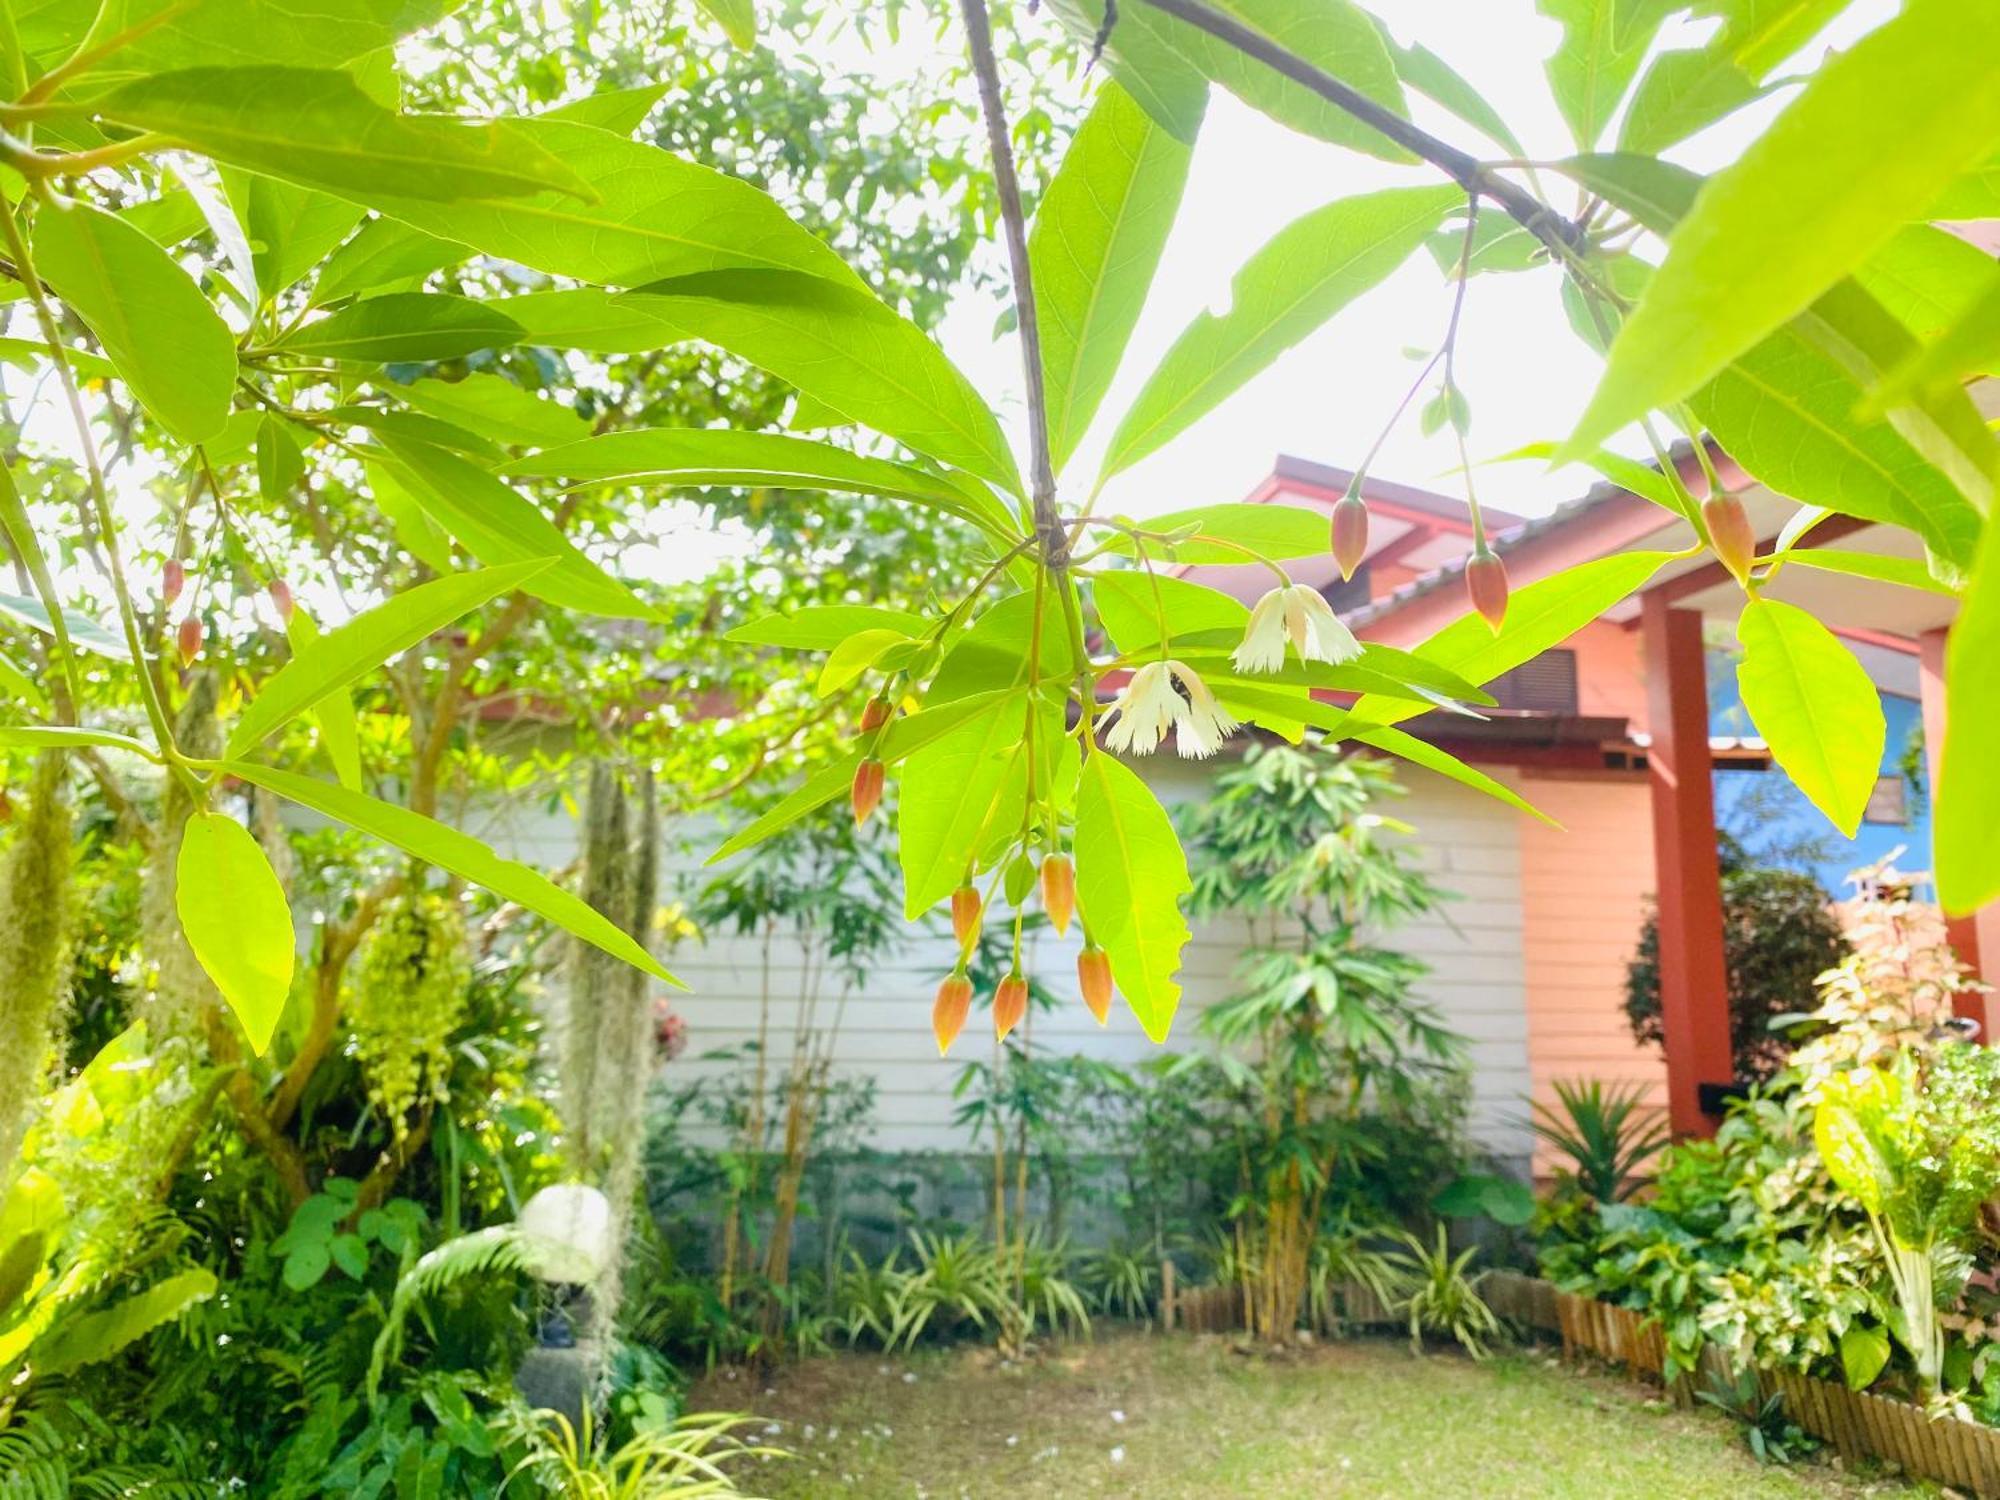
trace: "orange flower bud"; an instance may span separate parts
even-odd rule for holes
[[[189,614],[181,620],[177,632],[178,651],[184,666],[191,666],[201,653],[204,634],[202,622],[197,615]]]
[[[941,982],[934,1002],[932,1020],[940,1055],[944,1056],[966,1021],[973,993],[971,983],[962,971],[956,970]]]
[[[183,591],[185,583],[185,567],[178,559],[169,559],[164,565],[161,584],[161,597],[165,606],[170,607],[175,603]]]
[[[1043,907],[1059,934],[1066,934],[1074,914],[1075,894],[1073,865],[1068,856],[1057,853],[1045,857],[1040,868],[1040,885]]]
[[[1029,994],[1027,982],[1017,971],[1012,971],[1000,983],[994,997],[993,1010],[996,1038],[1003,1040],[1026,1016]]]
[[[1755,556],[1756,540],[1753,528],[1741,500],[1730,493],[1710,496],[1702,505],[1702,514],[1715,555],[1739,582],[1747,580]]]
[[[1106,1024],[1113,991],[1113,983],[1108,953],[1091,942],[1078,956],[1077,969],[1082,998],[1100,1025]]]
[[[1365,557],[1368,545],[1369,513],[1366,505],[1359,495],[1350,491],[1334,507],[1331,523],[1331,550],[1343,580],[1350,579]]]
[[[1504,563],[1497,555],[1487,550],[1480,550],[1468,561],[1465,571],[1466,589],[1472,606],[1486,621],[1496,634],[1501,629],[1506,613],[1508,598],[1508,584]]]
[[[274,579],[268,586],[268,592],[282,622],[289,623],[295,607],[292,593],[287,583],[281,579]]]
[[[865,824],[880,802],[884,784],[884,765],[878,758],[868,757],[857,767],[851,788],[851,801],[856,827]]]
[[[980,931],[983,903],[979,892],[968,883],[954,891],[951,900],[951,914],[954,936],[961,950],[969,950]]]
[[[878,696],[870,699],[865,706],[860,723],[860,732],[865,733],[874,731],[887,722],[891,715],[891,706],[887,699]]]

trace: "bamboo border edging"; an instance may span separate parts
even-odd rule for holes
[[[1912,1475],[1942,1483],[1990,1500],[2000,1500],[2000,1430],[1946,1416],[1933,1418],[1912,1403],[1817,1379],[1796,1370],[1757,1370],[1760,1392],[1782,1394],[1788,1418],[1847,1459],[1874,1458],[1894,1462]],[[1624,1368],[1634,1378],[1660,1384],[1664,1364],[1665,1344],[1659,1325],[1634,1310],[1558,1290],[1549,1282],[1508,1272],[1492,1272],[1485,1283],[1489,1304],[1515,1324],[1559,1335],[1566,1360],[1583,1353]],[[1730,1374],[1731,1364],[1723,1350],[1705,1349],[1701,1377]],[[1669,1389],[1677,1405],[1692,1406],[1696,1387],[1692,1377],[1681,1376]]]

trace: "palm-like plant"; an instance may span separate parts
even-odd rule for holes
[[[1013,1259],[1017,1294],[1011,1311],[1020,1341],[1030,1338],[1038,1327],[1055,1329],[1066,1326],[1087,1336],[1090,1330],[1090,1318],[1083,1293],[1068,1275],[1069,1254],[1063,1240],[1051,1241],[1038,1230],[1028,1232],[1009,1253]]]
[[[686,1500],[743,1494],[724,1465],[756,1457],[785,1456],[782,1449],[742,1444],[733,1433],[750,1419],[741,1415],[721,1413],[685,1415],[670,1427],[640,1432],[617,1449],[605,1451],[597,1439],[591,1410],[587,1404],[578,1425],[552,1410],[515,1415],[510,1435],[526,1447],[526,1454],[509,1473],[506,1488],[523,1478],[538,1486],[541,1493],[567,1500]]]
[[[918,1229],[910,1235],[915,1266],[902,1276],[894,1296],[889,1347],[911,1347],[934,1322],[944,1325],[965,1320],[981,1328],[1002,1321],[1011,1310],[1006,1270],[995,1250],[972,1235],[928,1234]]]
[[[1392,1253],[1386,1258],[1405,1286],[1400,1310],[1407,1318],[1413,1351],[1421,1353],[1425,1334],[1448,1334],[1476,1360],[1486,1357],[1486,1341],[1501,1333],[1501,1321],[1478,1293],[1478,1277],[1466,1273],[1477,1252],[1476,1246],[1452,1255],[1445,1225],[1438,1224],[1434,1245],[1404,1231],[1397,1236],[1407,1249]]]
[[[1557,1081],[1554,1085],[1559,1109],[1537,1101],[1530,1124],[1536,1136],[1571,1158],[1576,1184],[1600,1203],[1628,1199],[1647,1180],[1641,1170],[1671,1139],[1665,1123],[1646,1099],[1643,1086],[1632,1082],[1608,1085],[1597,1079],[1579,1082]]]
[[[1150,1317],[1159,1276],[1158,1264],[1146,1251],[1114,1246],[1092,1252],[1084,1260],[1084,1280],[1090,1291],[1091,1298],[1101,1312],[1137,1321]]]

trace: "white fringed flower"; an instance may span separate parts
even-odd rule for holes
[[[1149,663],[1136,669],[1112,705],[1117,718],[1105,736],[1109,749],[1148,754],[1160,744],[1170,729],[1176,731],[1176,747],[1183,757],[1204,758],[1215,752],[1239,722],[1226,712],[1199,676],[1181,662],[1172,659]]]
[[[568,1183],[545,1186],[524,1203],[514,1226],[522,1241],[522,1259],[528,1270],[543,1281],[592,1285],[603,1272],[611,1258],[612,1215],[609,1201],[600,1190],[585,1184]]]
[[[1284,666],[1287,639],[1304,660],[1341,664],[1360,655],[1362,647],[1317,589],[1302,584],[1275,588],[1266,593],[1254,608],[1243,639],[1231,657],[1238,670],[1248,672],[1275,672]]]

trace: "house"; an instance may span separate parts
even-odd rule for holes
[[[1775,772],[1735,699],[1726,657],[1704,635],[1726,638],[1742,594],[1703,553],[1668,565],[1637,595],[1489,685],[1499,704],[1476,718],[1434,711],[1402,725],[1504,781],[1563,826],[1556,828],[1458,783],[1410,766],[1397,814],[1417,827],[1423,859],[1451,900],[1435,918],[1397,931],[1397,943],[1430,965],[1423,992],[1470,1045],[1473,1136],[1499,1159],[1525,1171],[1534,1157],[1528,1101],[1550,1098],[1556,1079],[1637,1080],[1669,1107],[1677,1130],[1701,1130],[1714,1121],[1713,1089],[1730,1078],[1714,815],[1741,787]],[[1811,606],[1843,634],[1883,693],[1892,728],[1873,824],[1825,873],[1838,875],[1902,844],[1905,868],[1922,869],[1928,841],[1899,768],[1911,723],[1926,722],[1935,754],[1941,649],[1952,601],[1940,595],[1789,567],[1772,595]],[[938,1058],[927,1023],[934,988],[953,960],[948,934],[919,930],[844,1003],[832,1074],[872,1081],[877,1096],[870,1144],[889,1151],[969,1148],[952,1089],[966,1061],[991,1046],[972,1028],[947,1060]],[[1352,580],[1342,583],[1329,557],[1294,564],[1295,577],[1318,585],[1362,638],[1410,648],[1467,610],[1459,574],[1471,546],[1467,511],[1458,500],[1370,478],[1371,550]],[[676,997],[691,1043],[676,1069],[753,1039],[767,997],[775,1052],[784,1055],[802,987],[798,953],[723,933],[672,955],[691,992]],[[1637,549],[1681,549],[1691,540],[1685,522],[1633,493],[1608,483],[1532,521],[1486,510],[1492,538],[1517,590],[1572,563]],[[1622,1008],[1625,970],[1653,894],[1660,894],[1670,1060],[1634,1041]],[[1185,994],[1170,1046],[1194,1046],[1196,1012],[1228,994],[1245,935],[1238,922],[1199,923],[1185,957]],[[1156,1054],[1134,1020],[1118,1007],[1101,1030],[1079,1002],[1031,1021],[1034,1046],[1131,1063]],[[1285,456],[1248,500],[1329,512],[1350,481],[1347,472]],[[522,813],[502,835],[527,859],[559,866],[574,856],[574,830],[565,820]],[[1166,801],[1204,796],[1214,765],[1159,754],[1137,764]],[[1852,550],[1908,551],[1908,534],[1830,519],[1807,539]],[[1758,537],[1771,539],[1795,506],[1754,486],[1716,454],[1724,484],[1743,486]],[[1199,565],[1184,575],[1252,601],[1269,585],[1262,569]],[[1046,934],[1028,961],[1054,990],[1073,989],[1071,949]],[[2000,953],[2000,924],[1954,923],[1961,954]],[[1702,476],[1691,449],[1677,457],[1697,494]],[[1816,810],[1791,814],[1830,834]]]

